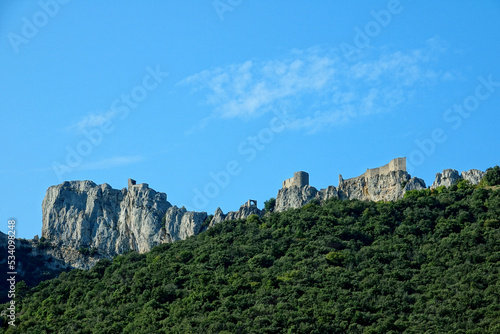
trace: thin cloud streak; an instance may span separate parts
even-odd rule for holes
[[[287,105],[291,121],[288,128],[297,129],[304,129],[309,132],[315,132],[324,128],[343,124],[355,118],[378,113],[390,112],[411,98],[416,88],[420,86],[453,79],[449,72],[436,71],[432,67],[441,54],[447,51],[447,45],[438,38],[433,38],[428,41],[425,47],[416,50],[391,52],[381,51],[377,57],[359,61],[353,64],[345,62],[334,50],[327,50],[316,47],[304,50],[293,50],[284,59],[263,61],[250,60],[242,63],[199,72],[181,81],[178,85],[190,87],[192,94],[202,95],[203,102],[213,108],[213,113],[192,128],[199,129],[205,127],[211,118],[225,119],[238,118],[246,120],[258,117]]]
[[[72,125],[67,128],[67,130],[78,133],[78,134],[90,128],[98,127],[112,120],[118,116],[116,112],[110,111],[106,111],[102,112],[97,112],[91,113],[83,117],[79,121]]]

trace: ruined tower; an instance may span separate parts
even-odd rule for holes
[[[298,171],[300,172],[295,172],[293,177],[284,181],[283,182],[283,188],[289,188],[294,186],[301,187],[308,185],[309,185],[309,175],[308,173],[303,171]]]

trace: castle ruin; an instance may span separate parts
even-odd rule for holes
[[[128,189],[129,191],[132,187],[137,186],[141,188],[149,189],[149,185],[146,183],[136,184],[136,180],[129,178],[128,181]]]
[[[356,177],[347,180],[351,180],[357,179],[362,177],[369,178],[378,175],[383,175],[392,172],[402,171],[406,172],[406,157],[401,158],[396,158],[392,160],[387,164],[383,166],[376,168],[371,169],[367,169],[365,173],[357,177]],[[346,181],[348,181],[343,179],[341,174],[339,174],[339,185]]]
[[[252,200],[250,199],[242,206],[250,208],[251,207],[257,207],[257,202],[256,200]]]
[[[300,172],[295,172],[293,177],[284,181],[283,182],[283,188],[290,188],[294,186],[301,187],[309,185],[309,175],[307,172],[299,171]]]

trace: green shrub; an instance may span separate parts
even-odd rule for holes
[[[276,202],[276,199],[272,197],[268,200],[264,202],[264,211],[265,213],[272,212],[274,211]]]
[[[468,189],[473,188],[473,187],[472,183],[468,180],[463,179],[459,181],[458,180],[457,185],[456,183],[458,189]]]
[[[488,168],[484,177],[483,178],[487,184],[489,186],[493,186],[500,185],[500,168],[498,165],[492,168]]]
[[[330,263],[336,265],[341,265],[345,258],[345,256],[342,252],[336,251],[330,251],[326,256],[326,260]]]
[[[486,221],[485,219],[484,226],[486,227],[495,228],[499,228],[500,226],[500,220],[498,219],[487,219]]]
[[[253,214],[249,216],[246,221],[248,223],[255,223],[259,224],[260,222],[260,217],[258,215],[254,214]]]
[[[88,256],[90,253],[90,249],[85,247],[80,247],[78,250],[80,253],[86,256]]]

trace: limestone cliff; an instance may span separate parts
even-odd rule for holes
[[[90,181],[73,181],[50,187],[47,192],[42,204],[42,236],[53,244],[57,246],[57,256],[73,267],[80,267],[84,268],[92,265],[94,261],[83,257],[92,263],[87,263],[76,251],[82,248],[87,249],[96,249],[101,256],[109,258],[122,253],[132,250],[140,252],[146,252],[156,245],[165,242],[167,236],[162,225],[162,218],[171,205],[166,199],[166,194],[157,192],[149,188],[146,184],[132,185],[127,189],[117,190],[112,188],[107,184],[97,185]]]
[[[298,187],[300,186],[293,186],[280,189],[276,198],[276,202],[274,212],[282,212],[290,209],[294,209],[299,208],[314,199],[320,199],[320,192],[315,188],[309,185]]]
[[[481,171],[476,169],[472,169],[468,171],[462,171],[461,175],[463,179],[470,181],[473,185],[475,185],[479,184],[482,179],[486,173],[486,172]]]
[[[431,184],[431,189],[434,189],[440,186],[444,186],[448,187],[455,183],[460,179],[461,179],[460,175],[457,170],[451,169],[444,169],[442,173],[438,173],[436,174],[436,178],[432,185]]]
[[[396,171],[391,171],[384,174],[367,175],[366,173],[358,177],[346,180],[340,179],[338,190],[340,199],[354,199],[376,201],[392,201],[403,198],[405,192],[409,190],[418,190],[426,188],[425,182],[421,179],[417,178],[413,178],[405,171],[400,170]]]
[[[110,258],[128,251],[146,252],[159,244],[182,240],[199,233],[221,221],[235,219],[245,219],[252,214],[262,216],[262,212],[250,201],[235,212],[224,213],[219,208],[210,222],[206,222],[207,212],[191,212],[182,207],[173,206],[167,201],[165,193],[157,192],[149,188],[147,184],[137,184],[131,179],[128,187],[121,190],[113,189],[107,184],[98,185],[90,181],[73,181],[50,187],[47,192],[42,204],[42,217],[43,221],[42,236],[52,246],[44,249],[44,254],[60,260],[72,267],[90,269],[100,258]]]
[[[179,240],[183,240],[191,236],[198,234],[202,229],[203,224],[207,217],[207,212],[188,212],[185,207],[179,208],[175,206],[168,209],[165,216],[165,230],[168,239],[165,241],[172,242]]]

